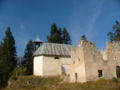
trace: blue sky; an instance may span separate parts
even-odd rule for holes
[[[120,21],[120,0],[0,0],[0,41],[4,35],[5,30],[7,26],[10,26],[16,41],[17,51],[20,56],[24,54],[24,51],[27,41],[31,39],[34,40],[38,35],[42,41],[46,41],[46,37],[49,33],[51,24],[56,23],[58,27],[66,27],[68,30],[70,34],[72,39],[73,45],[77,45],[78,42],[81,36],[81,35],[85,34],[88,39],[95,43],[96,43],[96,45],[99,49],[103,49],[105,46],[106,41],[108,41],[107,34],[110,31],[112,31],[112,28],[115,23],[115,19]]]

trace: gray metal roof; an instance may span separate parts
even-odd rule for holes
[[[65,56],[70,57],[71,55],[71,51],[73,47],[72,45],[63,44],[49,43],[42,43],[40,47],[35,51],[34,56],[44,55],[53,56]]]

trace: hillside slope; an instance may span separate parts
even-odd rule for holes
[[[10,80],[9,85],[6,89],[3,90],[120,90],[120,81],[119,79],[115,79],[115,78],[111,80],[106,80],[102,79],[97,81],[89,82],[81,84],[82,83],[61,83],[61,79],[58,77],[53,77],[45,78],[30,76],[18,76],[20,77],[15,77]]]

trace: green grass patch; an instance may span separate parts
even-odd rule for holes
[[[63,83],[61,79],[59,78],[61,77],[46,77],[46,78],[31,76],[18,76],[20,77],[11,78],[10,83],[9,81],[9,86],[5,89],[3,90],[120,90],[120,79],[118,79],[114,78],[110,80],[106,80],[102,79],[97,81],[92,81],[84,83],[65,83],[65,82]]]

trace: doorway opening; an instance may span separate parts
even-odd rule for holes
[[[77,72],[76,74],[75,72],[75,82],[77,82],[78,76]]]
[[[103,71],[102,70],[98,70],[98,77],[103,77]]]
[[[117,78],[120,78],[120,66],[116,66],[116,72]]]

